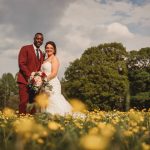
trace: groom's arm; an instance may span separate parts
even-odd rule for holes
[[[27,48],[26,47],[22,47],[19,54],[18,61],[19,67],[21,71],[21,72],[27,81],[28,79],[29,78],[31,73],[30,72],[27,66],[27,61],[28,57]]]

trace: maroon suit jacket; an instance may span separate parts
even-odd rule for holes
[[[43,62],[44,58],[42,53],[40,49],[40,57],[39,61],[38,58],[36,56],[35,51],[33,47],[33,45],[26,45],[28,46],[23,46],[20,51],[19,54],[18,61],[19,67],[19,71],[17,81],[19,83],[28,84],[28,80],[32,72],[39,71],[41,67],[41,65]]]

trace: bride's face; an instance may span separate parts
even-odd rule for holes
[[[50,44],[48,44],[45,49],[46,53],[47,53],[48,57],[53,55],[54,53],[54,47]]]

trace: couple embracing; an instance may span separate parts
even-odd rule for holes
[[[57,75],[59,67],[59,61],[57,57],[56,58],[56,53],[57,49],[55,43],[52,41],[48,41],[45,45],[45,54],[47,55],[46,59],[41,50],[40,51],[40,47],[43,43],[44,38],[42,33],[36,33],[34,37],[34,41],[33,44],[24,46],[20,50],[18,58],[19,70],[17,82],[18,82],[19,92],[20,101],[19,106],[19,113],[22,114],[26,114],[26,107],[29,102],[33,101],[30,96],[30,91],[28,86],[28,82],[32,72],[42,71],[46,74],[47,80],[52,86],[52,93],[49,97],[49,102],[47,107],[44,111],[48,113],[55,114],[64,115],[72,112],[72,107],[67,101],[61,93],[61,87],[60,82],[57,77]],[[32,113],[36,112],[33,109],[31,113]]]

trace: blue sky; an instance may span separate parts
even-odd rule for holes
[[[150,0],[60,0],[42,0],[29,0],[31,1],[23,0],[0,0],[0,46],[0,75],[6,72],[10,72],[14,74],[18,71],[18,65],[17,60],[19,51],[22,46],[28,44],[32,44],[33,40],[33,37],[36,32],[42,32],[44,35],[44,43],[42,47],[41,47],[44,52],[44,45],[48,40],[52,40],[56,42],[58,51],[57,55],[61,63],[59,73],[60,79],[63,75],[65,70],[69,63],[80,57],[84,50],[91,46],[95,46],[101,43],[116,42],[120,42],[126,47],[127,51],[134,50],[138,50],[144,47],[149,47],[150,35],[150,12],[149,14],[150,6]]]

